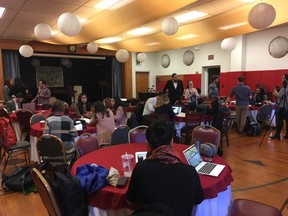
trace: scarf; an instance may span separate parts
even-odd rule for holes
[[[180,157],[177,151],[170,145],[162,145],[158,147],[149,151],[148,151],[146,160],[148,161],[151,160],[157,160],[165,164],[173,164],[181,162]]]

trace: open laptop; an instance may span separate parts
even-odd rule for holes
[[[142,161],[146,159],[147,152],[146,151],[144,152],[136,152],[135,155],[135,161],[137,164],[138,161]]]
[[[34,112],[35,110],[35,103],[23,103],[22,105],[22,109],[30,110],[30,111]]]
[[[183,151],[183,153],[188,162],[188,164],[194,166],[196,170],[199,174],[202,174],[216,177],[219,176],[219,175],[225,167],[225,165],[218,164],[206,162],[203,161],[199,152],[195,144],[193,144]]]
[[[172,106],[173,111],[176,115],[180,113],[181,113],[182,109],[182,107],[180,106]]]

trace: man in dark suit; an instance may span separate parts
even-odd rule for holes
[[[183,82],[182,81],[177,79],[177,74],[175,73],[172,74],[172,79],[168,81],[167,82],[163,90],[164,93],[168,93],[169,98],[172,105],[175,104],[176,101],[181,104],[182,100],[182,98],[184,90]]]
[[[10,113],[16,110],[21,108],[21,103],[23,102],[24,96],[22,93],[18,93],[15,95],[17,96],[12,99],[8,101],[7,102],[5,105],[5,109],[6,109],[8,113]]]

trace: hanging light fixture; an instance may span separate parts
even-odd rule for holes
[[[50,38],[52,34],[52,30],[50,26],[48,24],[40,23],[36,25],[34,29],[34,33],[39,40],[45,40]]]
[[[87,45],[87,49],[89,53],[93,54],[97,52],[98,50],[98,45],[96,43],[92,42],[88,44]]]
[[[145,53],[138,53],[137,56],[137,60],[141,63],[145,61],[147,57]]]
[[[169,18],[165,18],[162,24],[162,31],[167,35],[172,35],[176,34],[179,28],[179,24],[177,20],[173,17],[167,17]]]
[[[221,43],[221,48],[226,51],[233,51],[231,50],[235,49],[236,45],[236,40],[233,38],[225,38]]]
[[[265,3],[259,3],[250,10],[248,17],[248,21],[251,26],[256,29],[262,29],[267,27],[271,25],[274,21],[276,17],[276,12],[273,6],[269,4]]]
[[[19,53],[24,57],[28,58],[32,56],[33,54],[33,48],[31,46],[27,45],[22,45],[19,49]]]
[[[79,18],[75,15],[71,13],[67,12],[68,13],[63,13],[58,19],[58,20],[57,24],[60,31],[64,34],[68,36],[74,36],[78,34],[81,30],[82,27]]]
[[[116,58],[118,61],[122,63],[127,61],[129,59],[129,55],[128,51],[124,49],[121,49],[117,51],[116,54]]]

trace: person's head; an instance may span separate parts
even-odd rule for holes
[[[283,88],[286,88],[288,83],[288,74],[284,74],[282,77],[282,80]]]
[[[9,78],[8,77],[5,81],[4,85],[7,85],[10,90],[13,85],[13,79]]]
[[[188,80],[187,84],[187,88],[192,88],[193,86],[193,81],[192,80]]]
[[[243,83],[244,81],[244,79],[241,75],[239,78],[238,76],[238,81],[239,83]]]
[[[172,125],[163,120],[155,120],[154,122],[149,125],[146,131],[146,138],[152,150],[160,146],[165,145],[170,145],[172,142],[173,134],[173,130]]]
[[[16,86],[20,86],[24,85],[23,81],[22,81],[21,77],[17,76],[14,78],[14,85]]]
[[[156,106],[157,107],[161,107],[162,106],[170,103],[170,100],[167,94],[162,94],[157,101]]]
[[[157,100],[160,98],[163,93],[164,92],[160,92],[156,93],[155,97],[156,97]]]
[[[212,82],[217,83],[218,83],[220,79],[218,75],[212,77]]]
[[[114,105],[115,102],[114,99],[110,98],[105,98],[103,101],[105,107],[108,108],[112,109]]]
[[[106,111],[106,107],[105,107],[103,102],[101,101],[97,101],[93,103],[93,108],[95,112],[96,113],[100,113],[104,116],[105,113],[107,113]]]
[[[53,104],[52,102],[51,108],[51,112],[53,113],[60,112],[64,112],[65,110],[65,106],[63,101],[57,99]]]
[[[38,82],[39,89],[40,88],[42,88],[46,86],[46,81],[45,80],[41,80],[41,78]]]
[[[85,93],[80,93],[78,97],[78,103],[81,104],[86,104],[87,102],[87,97]]]
[[[177,80],[177,75],[178,74],[174,73],[172,75],[172,80],[176,82]]]
[[[16,96],[16,101],[21,103],[21,101],[22,103],[24,99],[24,95],[21,93],[17,93]]]

